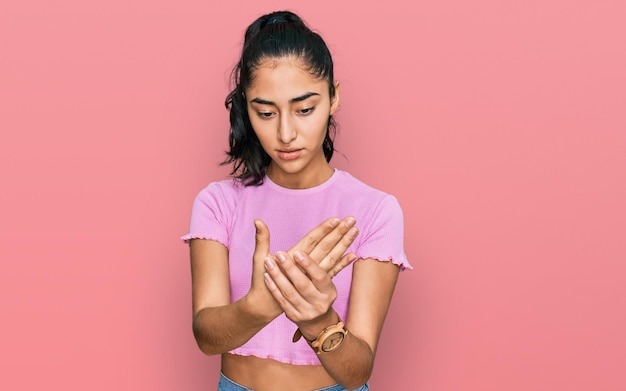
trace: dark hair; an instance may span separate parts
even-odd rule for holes
[[[241,58],[232,71],[232,81],[234,88],[228,95],[225,101],[225,106],[230,112],[229,150],[226,159],[221,165],[233,164],[232,175],[247,185],[261,185],[271,160],[263,148],[253,129],[248,115],[245,91],[253,81],[255,70],[263,60],[270,58],[279,58],[287,56],[297,57],[307,66],[311,74],[319,78],[328,80],[330,97],[335,97],[335,91],[332,58],[329,49],[319,34],[312,31],[299,16],[289,11],[280,11],[261,16],[246,29]],[[323,144],[323,151],[327,162],[331,160],[334,150],[334,138],[336,131],[336,126],[332,116],[329,116],[326,135]]]

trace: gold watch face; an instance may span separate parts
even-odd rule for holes
[[[342,332],[336,332],[326,338],[323,343],[321,347],[321,350],[325,352],[329,352],[333,350],[339,346],[342,342],[345,336]]]

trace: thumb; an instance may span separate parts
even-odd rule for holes
[[[265,223],[261,219],[256,219],[254,223],[256,231],[255,238],[255,248],[253,256],[255,260],[263,262],[266,256],[269,255],[270,249],[270,234],[269,229]]]

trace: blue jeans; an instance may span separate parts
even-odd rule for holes
[[[254,391],[253,389],[247,388],[229,379],[225,375],[221,374],[220,379],[218,386],[218,391]],[[319,389],[312,391],[349,391],[339,384]],[[368,391],[369,387],[367,383],[366,384],[354,391]]]

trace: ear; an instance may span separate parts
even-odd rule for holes
[[[333,97],[331,98],[330,115],[333,115],[336,111],[339,105],[339,82],[335,81],[334,85],[335,89],[335,93]]]

